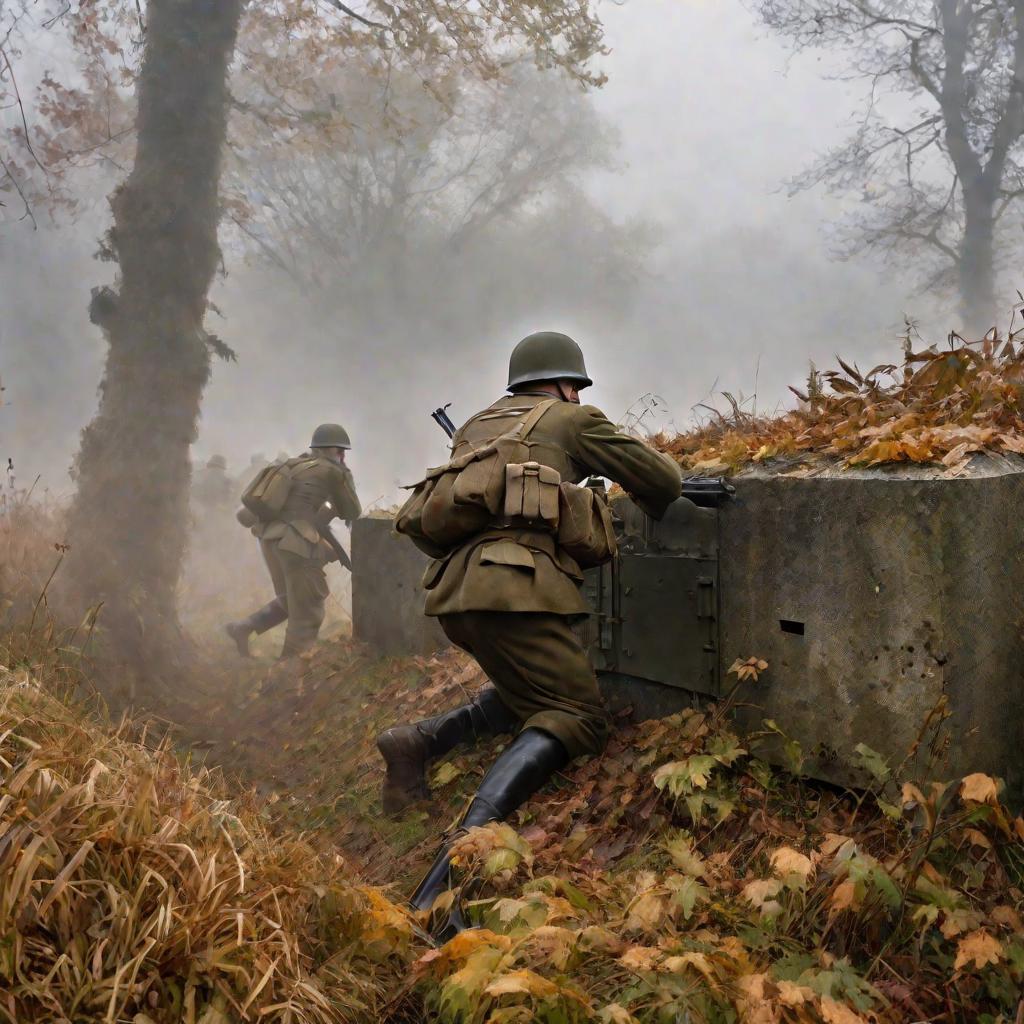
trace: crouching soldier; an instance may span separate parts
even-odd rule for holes
[[[252,634],[260,634],[287,620],[287,628],[281,658],[299,654],[313,645],[323,621],[329,589],[323,565],[345,554],[329,532],[329,522],[338,517],[349,524],[360,515],[361,509],[350,470],[345,466],[345,452],[351,448],[348,433],[337,424],[323,424],[315,429],[308,453],[261,469],[243,495],[239,521],[251,528],[258,539],[275,591],[275,599],[246,618],[226,625],[226,630],[242,656],[249,656],[248,640]]]
[[[579,405],[579,392],[591,384],[580,348],[566,335],[542,331],[521,341],[511,355],[507,395],[470,419],[453,437],[451,463],[430,472],[398,515],[395,527],[435,557],[424,578],[427,615],[436,616],[449,639],[474,657],[493,682],[471,703],[431,719],[386,730],[376,741],[388,768],[382,800],[389,814],[428,794],[424,766],[458,744],[505,732],[518,733],[490,769],[460,823],[463,829],[506,818],[571,759],[601,752],[611,726],[591,664],[571,628],[574,618],[589,611],[580,591],[581,568],[610,559],[615,543],[604,495],[577,484],[594,474],[617,482],[650,514],[658,519],[682,491],[679,466],[638,439],[622,434],[596,407]],[[424,911],[449,884],[449,859],[446,845],[410,900],[415,909]]]

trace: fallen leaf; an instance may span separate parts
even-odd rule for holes
[[[960,795],[964,800],[982,803],[996,804],[998,789],[996,781],[988,775],[981,773],[973,773],[963,778],[960,788]]]
[[[1003,958],[1003,947],[1001,942],[982,928],[965,936],[959,941],[953,969],[959,970],[969,964],[973,964],[975,968],[981,968],[989,964],[994,964]]]
[[[790,847],[780,847],[771,854],[770,862],[773,870],[777,876],[784,878],[795,875],[799,877],[802,881],[806,881],[813,872],[813,864],[809,858]]]

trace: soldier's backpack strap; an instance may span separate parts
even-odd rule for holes
[[[537,404],[523,420],[518,430],[518,435],[521,440],[525,440],[536,426],[545,413],[554,405],[562,400],[553,398]]]

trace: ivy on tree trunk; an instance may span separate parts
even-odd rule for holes
[[[100,619],[136,656],[154,652],[153,640],[176,628],[175,596],[187,538],[191,443],[195,440],[202,395],[210,374],[211,344],[203,326],[208,294],[220,257],[217,239],[219,183],[228,109],[227,79],[244,0],[153,0],[148,4],[145,49],[138,83],[137,150],[130,176],[110,197],[113,219],[108,245],[120,268],[118,288],[95,290],[90,315],[102,328],[109,345],[97,414],[84,431],[74,470],[78,489],[70,516],[71,570],[76,592],[91,602],[105,603]]]

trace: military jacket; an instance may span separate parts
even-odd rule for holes
[[[350,469],[312,451],[289,461],[292,471],[291,491],[277,520],[255,527],[254,532],[265,541],[277,541],[280,549],[303,557],[329,561],[334,553],[321,536],[320,529],[336,517],[350,522],[360,516],[361,508]]]
[[[572,615],[589,611],[579,588],[583,578],[577,563],[557,547],[555,537],[546,531],[503,528],[495,525],[445,557],[431,562],[422,580],[427,591],[425,613],[433,616],[469,611],[545,612]],[[620,484],[647,513],[658,519],[681,492],[681,475],[677,463],[639,440],[620,432],[597,407],[558,401],[543,414],[530,435],[531,458],[557,470],[562,480],[577,483],[595,474]],[[471,419],[453,438],[454,450],[463,441],[474,443],[489,441],[512,428],[525,410],[552,398],[546,393],[519,394],[504,397],[487,409],[487,419]],[[508,417],[491,415],[507,409]]]

